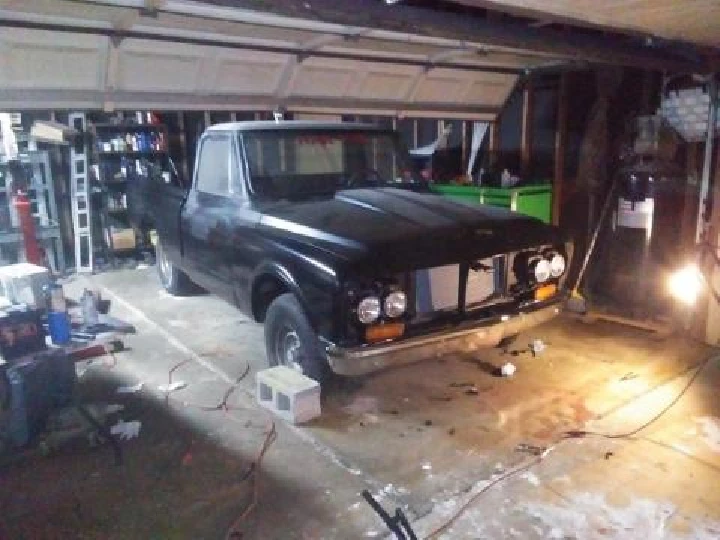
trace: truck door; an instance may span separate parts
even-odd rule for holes
[[[250,285],[254,270],[261,261],[266,249],[258,235],[256,228],[260,220],[260,213],[253,208],[249,197],[246,164],[242,147],[239,137],[234,137],[233,143],[234,147],[233,158],[231,162],[231,197],[234,202],[234,211],[228,217],[228,222],[231,232],[226,238],[227,244],[224,248],[224,255],[231,287],[235,296],[233,300],[237,307],[247,314],[251,314],[251,296]]]
[[[231,233],[229,220],[234,210],[235,203],[231,196],[231,166],[234,161],[232,140],[228,132],[208,132],[201,138],[195,173],[195,183],[187,198],[180,217],[186,271],[194,281],[209,291],[224,298],[228,298],[233,295],[229,285],[228,268],[223,250],[229,244]]]

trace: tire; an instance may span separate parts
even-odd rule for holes
[[[299,371],[320,383],[327,382],[330,376],[330,369],[316,334],[296,297],[290,292],[279,296],[272,302],[267,311],[264,326],[266,352],[270,366],[285,365]]]
[[[184,296],[196,293],[199,289],[190,279],[187,275],[180,270],[171,262],[163,248],[159,237],[156,246],[156,265],[160,282],[164,289],[173,296]]]

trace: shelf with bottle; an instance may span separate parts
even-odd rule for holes
[[[111,193],[107,193],[106,198],[106,208],[109,214],[118,214],[123,215],[128,211],[127,202],[127,196],[125,193],[117,192],[113,192]]]
[[[135,154],[133,155],[163,154],[167,152],[167,136],[163,130],[140,131],[135,132],[128,130],[115,133],[102,133],[98,132],[98,139],[96,143],[96,149],[99,155],[122,155]]]
[[[130,181],[135,181],[148,177],[150,167],[159,167],[163,170],[167,168],[167,163],[168,157],[166,154],[144,157],[136,156],[129,154],[122,154],[119,159],[100,159],[98,165],[98,174],[102,184],[107,187],[116,186],[123,186]]]
[[[167,151],[161,150],[139,151],[126,151],[121,150],[117,151],[98,151],[99,156],[134,156],[138,157],[158,155],[165,155]]]

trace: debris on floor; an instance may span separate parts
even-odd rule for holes
[[[47,455],[76,440],[84,438],[91,447],[100,445],[103,441],[103,436],[98,427],[106,424],[108,418],[122,411],[125,407],[120,404],[96,403],[82,405],[82,411],[78,406],[67,407],[54,411],[49,415],[45,427],[45,432],[41,434],[38,448],[43,455]]]
[[[158,390],[164,394],[168,394],[185,388],[189,385],[184,381],[177,381],[164,385],[158,386]]]
[[[515,374],[516,370],[517,369],[515,365],[509,362],[506,363],[502,365],[501,370],[500,370],[503,377],[511,377]]]
[[[505,355],[509,355],[514,357],[518,357],[522,354],[526,354],[532,351],[529,347],[525,349],[504,349],[501,354]]]
[[[110,412],[76,402],[78,378],[85,373],[87,366],[83,361],[110,354],[115,362],[114,352],[125,349],[119,335],[133,331],[133,326],[107,315],[111,303],[102,299],[100,293],[85,289],[79,302],[66,298],[62,286],[52,280],[43,268],[43,282],[27,289],[28,295],[23,304],[11,305],[0,313],[0,389],[6,389],[7,395],[0,403],[1,408],[8,402],[11,414],[0,416],[0,453],[23,451],[40,442],[43,434],[43,451],[79,434],[107,430],[99,424]]]
[[[368,413],[378,413],[378,401],[375,396],[358,395],[353,397],[352,401],[343,407],[342,408],[343,412],[353,415],[360,415]]]
[[[122,440],[127,440],[138,437],[141,427],[141,422],[136,420],[127,422],[120,420],[110,428],[110,433],[118,437]]]
[[[536,487],[540,485],[540,481],[538,477],[533,473],[528,471],[528,472],[523,473],[521,477],[522,478],[526,480],[531,484]]]
[[[547,446],[540,446],[524,443],[519,443],[515,448],[515,452],[526,453],[535,456],[539,456],[543,454],[547,450]]]
[[[76,407],[67,407],[51,413],[46,424],[49,431],[56,431],[81,428],[86,428],[90,426],[86,416],[80,413]],[[96,422],[103,423],[107,417],[124,410],[124,405],[120,404],[106,403],[92,403],[84,405],[84,410],[92,416]]]
[[[701,440],[713,453],[720,453],[720,418],[706,416],[704,417],[699,417],[694,419],[695,423],[699,428],[699,430],[693,430],[697,433],[699,440]],[[696,432],[700,430],[701,434]]]
[[[540,339],[536,339],[532,341],[529,347],[534,357],[536,357],[542,354],[546,349],[546,344]]]
[[[144,383],[141,382],[137,384],[132,386],[122,386],[117,388],[116,391],[117,394],[133,394],[138,392],[143,389]]]

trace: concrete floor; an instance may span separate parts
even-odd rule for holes
[[[358,494],[368,488],[389,511],[400,505],[411,519],[419,538],[424,538],[464,509],[439,538],[720,538],[720,402],[720,356],[712,357],[682,399],[656,422],[633,437],[612,439],[593,437],[562,439],[564,431],[582,428],[604,433],[626,433],[641,425],[667,405],[692,377],[695,367],[717,352],[675,336],[660,341],[647,334],[609,323],[587,324],[565,316],[522,337],[509,349],[462,353],[335,384],[325,395],[322,418],[304,427],[291,427],[277,420],[278,438],[264,459],[260,503],[245,525],[243,538],[278,539],[385,537],[388,531]],[[120,355],[112,376],[125,383],[144,382],[144,394],[162,400],[153,389],[168,382],[168,371],[184,360],[172,377],[189,385],[173,395],[169,405],[173,414],[242,462],[253,459],[272,417],[254,405],[254,373],[264,367],[262,328],[212,296],[175,299],[160,291],[152,268],[142,270],[113,272],[91,278],[113,302],[112,314],[135,324],[139,332],[125,341],[132,349]],[[216,405],[249,363],[251,371],[229,398],[230,411],[201,411],[196,405]],[[511,380],[494,376],[497,367],[510,360],[519,368]],[[535,358],[527,350],[527,344],[537,337],[547,343],[547,350]],[[523,444],[550,449],[542,460],[517,448]],[[86,281],[76,277],[65,289],[77,297]],[[488,486],[515,469],[528,469]],[[96,362],[89,372],[108,370]],[[216,520],[228,520],[226,508]]]

